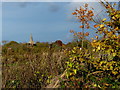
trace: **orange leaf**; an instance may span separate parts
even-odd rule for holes
[[[83,33],[82,32],[78,32],[78,34],[83,35]]]
[[[94,16],[93,12],[92,14],[91,12],[90,16]]]
[[[89,26],[85,27],[88,29],[91,27]]]
[[[77,13],[75,12],[71,13],[74,15],[77,15]]]
[[[93,11],[91,10],[89,10],[88,13],[93,13]]]
[[[70,33],[74,33],[74,30],[70,30]]]
[[[74,11],[79,11],[77,9]]]
[[[78,33],[74,33],[74,36],[78,35],[76,34]]]
[[[117,27],[113,30],[119,30],[119,28]]]
[[[87,32],[86,31],[85,36],[88,36],[90,34]]]
[[[80,28],[84,28],[84,25],[83,25],[81,26],[80,27]]]
[[[94,25],[95,29],[96,28],[100,25]]]

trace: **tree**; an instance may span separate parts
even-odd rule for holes
[[[94,26],[94,27],[97,31],[98,37],[97,35],[95,40],[94,38],[91,42],[92,47],[91,49],[87,49],[83,48],[75,47],[70,51],[67,53],[69,58],[67,62],[66,75],[66,81],[65,79],[62,83],[62,87],[66,87],[79,88],[83,87],[86,88],[120,88],[120,74],[119,76],[120,70],[120,54],[119,49],[120,51],[120,46],[119,41],[120,43],[120,37],[118,32],[120,29],[119,25],[120,27],[120,11],[115,9],[110,3],[106,2],[105,1],[105,6],[107,10],[108,16],[109,14],[110,19],[103,18],[100,22],[102,22],[98,24],[97,22]],[[78,17],[79,13],[84,12],[80,10],[85,10],[83,9],[79,10],[81,11],[78,10],[73,13],[73,15],[77,15],[75,16]],[[103,38],[99,39],[99,35],[101,35],[102,33],[102,37]],[[79,27],[84,29],[84,25],[83,25]],[[78,33],[73,31],[71,31],[77,35]],[[83,17],[88,17],[89,17],[89,13],[88,16],[87,15]],[[104,5],[103,1],[102,4]],[[79,19],[83,19],[83,18],[81,18]],[[84,19],[88,19],[86,18],[84,18]],[[80,33],[84,34],[81,32],[80,32]],[[93,11],[88,11],[91,12]],[[83,20],[85,21],[87,20]]]

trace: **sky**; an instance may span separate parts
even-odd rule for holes
[[[28,3],[21,3],[15,2],[17,3],[10,2],[6,2],[8,3],[3,3],[2,8],[2,40],[14,41],[21,42],[28,42],[29,40],[30,34],[32,34],[34,41],[47,42],[51,42],[57,40],[61,40],[65,42],[67,42],[69,34],[69,30],[72,29],[76,29],[76,28],[78,25],[74,22],[72,22],[69,18],[67,14],[71,14],[72,13],[68,12],[68,8],[66,7],[67,3],[60,3],[44,2],[34,3],[36,2]]]
[[[0,41],[2,41],[2,3],[0,1]]]
[[[66,43],[72,40],[72,34],[69,32],[71,29],[76,31],[80,31],[80,29],[79,27],[81,24],[77,22],[75,17],[71,14],[76,8],[84,4],[82,3],[84,2],[78,2],[80,3],[74,2],[3,2],[2,5],[2,40],[12,41],[23,42],[29,42],[30,34],[32,34],[33,38],[33,39],[36,43],[37,41],[42,42],[53,42],[57,40],[61,40],[65,43]],[[95,3],[91,2],[93,3],[89,3],[90,8],[92,6],[96,8],[95,13],[100,16],[107,17],[103,14],[105,14],[103,10],[103,7],[98,7],[99,3]],[[94,35],[94,31],[91,30],[90,32],[93,37]],[[101,14],[102,13],[98,13],[102,11],[103,13]]]

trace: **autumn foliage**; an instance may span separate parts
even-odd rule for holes
[[[101,24],[97,24],[97,22],[93,27],[98,31],[95,33],[99,34],[91,41],[92,48],[89,49],[77,47],[74,47],[73,50],[72,50],[67,53],[69,57],[69,60],[66,62],[67,64],[66,80],[63,80],[62,84],[61,82],[61,87],[83,88],[120,88],[120,42],[120,37],[119,33],[120,29],[120,11],[115,9],[107,2],[106,3],[102,2],[101,2],[103,6],[107,9],[108,16],[110,17],[110,21],[105,18],[101,21]],[[72,14],[76,16],[77,18],[83,24],[79,27],[83,29],[85,28],[89,29],[90,28],[86,28],[89,26],[88,20],[92,20],[92,16],[94,16],[93,11],[87,9],[88,5],[89,4],[85,4],[84,10],[81,6],[79,10],[75,10]],[[89,33],[79,32],[75,32],[74,30],[70,32],[73,33],[79,37],[82,35],[83,37],[89,35]],[[99,37],[99,35],[102,35],[102,38]],[[86,15],[85,13],[86,11]]]

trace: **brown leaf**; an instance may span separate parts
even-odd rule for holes
[[[88,7],[88,4],[85,4],[85,7]]]

